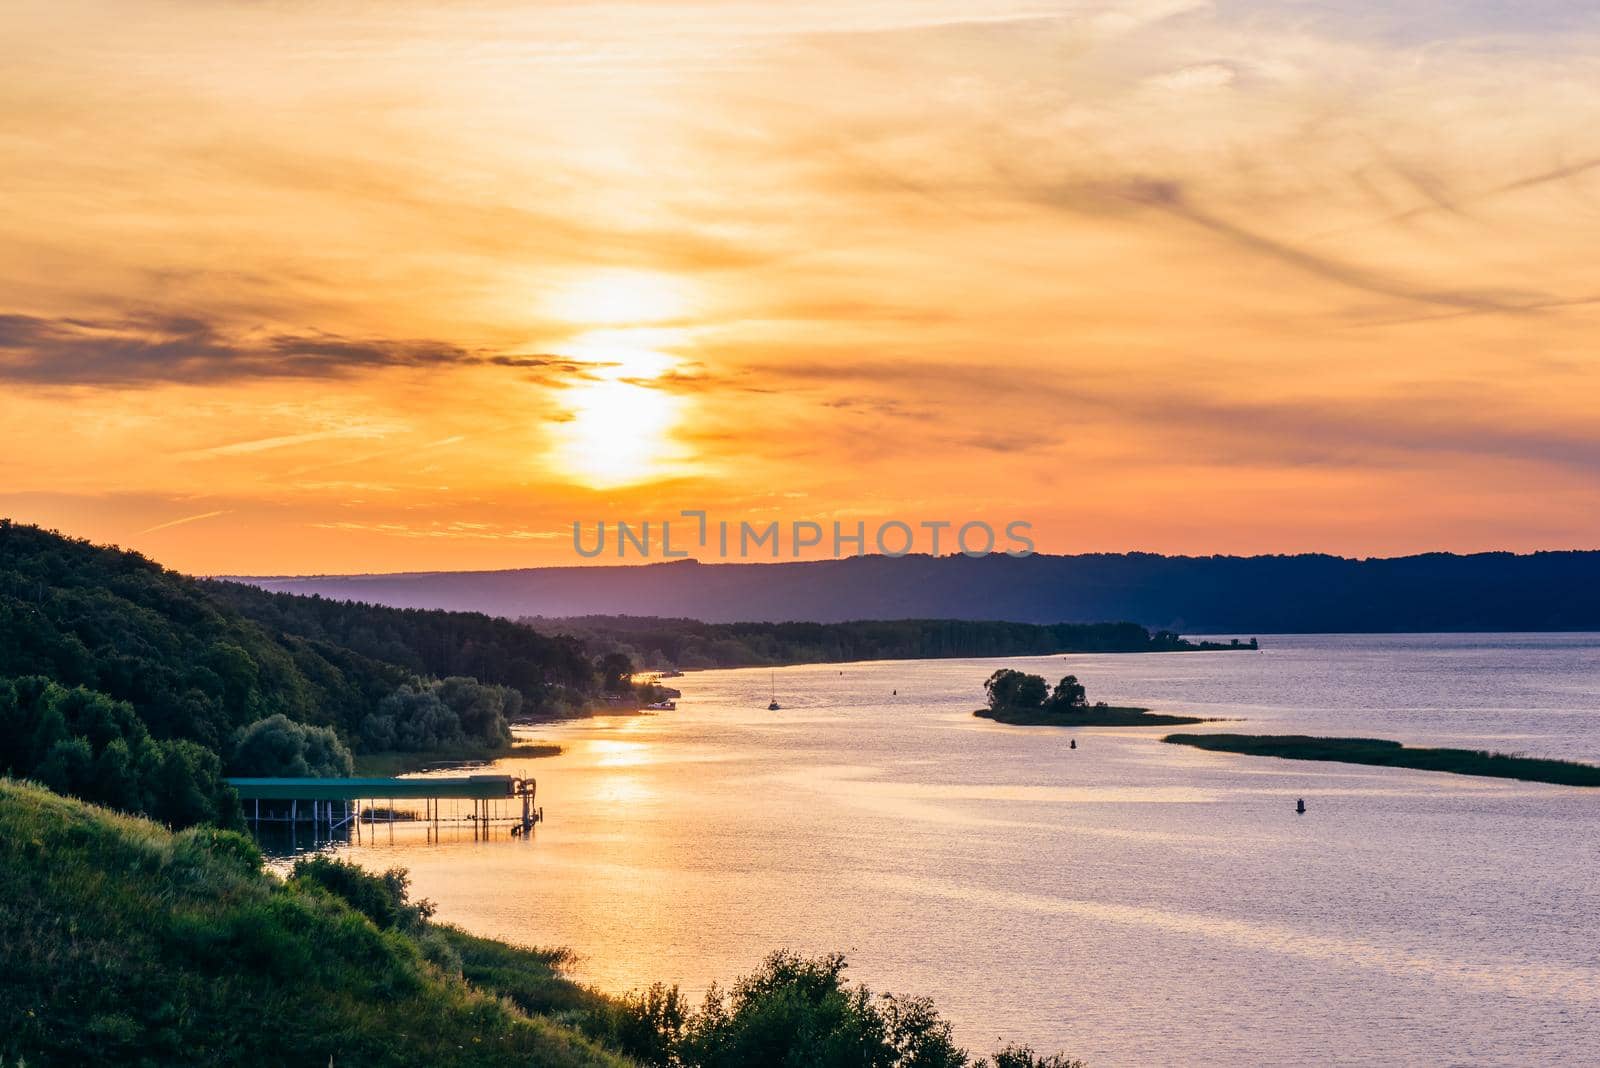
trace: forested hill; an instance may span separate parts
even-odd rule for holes
[[[1039,623],[1133,620],[1151,628],[1200,633],[1600,630],[1600,551],[1456,555],[1441,553],[1383,559],[1349,559],[1323,555],[1173,557],[1139,553],[1026,557],[861,557],[813,562],[704,564],[689,560],[645,565],[247,580],[266,588],[400,606],[475,610],[506,617],[617,615],[683,617],[722,623],[746,620],[834,622],[867,619],[965,619]]]
[[[580,642],[477,614],[405,611],[270,594],[253,588],[190,579],[135,554],[0,520],[0,772],[29,776],[67,793],[178,823],[225,820],[231,805],[221,774],[347,772],[350,750],[432,749],[447,745],[501,744],[509,737],[505,722],[516,714],[561,712],[581,706],[596,692],[598,677]]]
[[[948,620],[894,620],[835,623],[706,623],[689,619],[618,616],[593,616],[550,620],[530,617],[523,622],[546,633],[576,635],[590,650],[623,653],[642,669],[694,669],[873,660],[1040,655],[1059,653],[1132,653],[1193,651],[1216,648],[1215,644],[1190,642],[1171,632],[1151,632],[1136,623],[1034,624]]]

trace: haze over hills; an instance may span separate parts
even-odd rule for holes
[[[1012,557],[869,556],[812,562],[707,564],[689,560],[640,565],[540,568],[519,570],[239,579],[268,589],[403,607],[473,610],[507,617],[609,615],[676,616],[715,622],[766,620],[828,622],[868,619],[964,619],[1041,623],[1127,620],[1188,633],[1239,633],[1572,630],[1600,630],[1600,550],[1532,553],[1436,554],[1361,560],[1322,555],[1173,557],[1145,553]]]

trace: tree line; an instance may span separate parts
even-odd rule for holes
[[[34,778],[66,793],[181,826],[204,822],[230,824],[238,807],[224,775],[349,774],[352,751],[425,750],[469,744],[493,747],[509,743],[508,722],[522,715],[555,716],[582,709],[620,670],[615,660],[596,664],[577,637],[544,635],[509,621],[468,613],[400,610],[266,592],[240,584],[196,580],[165,569],[142,556],[0,519],[0,773]]]
[[[1123,653],[1184,651],[1225,647],[1210,643],[1193,643],[1170,631],[1151,631],[1133,622],[1033,624],[991,621],[939,620],[869,620],[840,623],[783,622],[707,623],[690,619],[631,616],[588,616],[553,619],[526,617],[521,621],[547,635],[571,635],[591,649],[621,652],[646,670],[683,670],[885,659],[916,659],[1042,655],[1062,653]]]

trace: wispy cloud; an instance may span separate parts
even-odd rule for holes
[[[367,439],[382,438],[390,431],[386,427],[370,425],[357,425],[316,431],[239,441],[196,450],[194,455],[222,457],[244,455],[338,439]]]
[[[183,525],[214,518],[229,514],[229,510],[217,510],[184,517],[158,524],[137,532],[137,536],[141,536]]]

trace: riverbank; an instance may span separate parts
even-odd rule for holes
[[[701,1068],[783,1063],[982,1068],[952,1042],[950,1028],[926,1002],[878,998],[843,981],[844,959],[777,953],[700,1012],[668,986],[613,998],[565,976],[572,954],[560,949],[531,949],[479,937],[432,921],[433,904],[412,899],[404,870],[373,874],[325,854],[300,858],[285,878],[263,868],[261,850],[247,836],[206,826],[177,832],[0,776],[0,1065],[136,1063],[410,1065],[487,1068],[514,1063],[559,1068],[619,1068],[669,1064]],[[1082,1068],[1078,1061],[1010,1046],[994,1059],[1009,1068]]]
[[[1583,763],[1452,748],[1413,748],[1388,739],[1321,737],[1297,735],[1173,734],[1161,739],[1166,743],[1187,745],[1207,750],[1257,756],[1393,767],[1583,787],[1600,787],[1600,767]]]
[[[1154,713],[1147,709],[1128,706],[1085,706],[1069,712],[1054,711],[1047,708],[1003,709],[981,708],[974,711],[973,716],[1015,726],[1092,727],[1153,726],[1167,726],[1190,725],[1206,722],[1203,718],[1177,715]]]
[[[361,777],[395,777],[409,773],[459,765],[487,763],[503,759],[527,759],[557,756],[563,751],[559,744],[538,742],[515,742],[506,747],[466,746],[415,752],[382,752],[355,755],[354,775]]]

